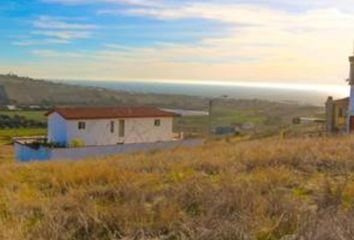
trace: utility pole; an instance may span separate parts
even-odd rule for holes
[[[212,114],[214,101],[218,99],[218,98],[212,98],[210,100],[209,98],[208,105],[208,137],[211,137],[212,135]],[[223,95],[220,97],[219,98],[226,99],[229,97],[227,95]]]
[[[213,99],[209,99],[208,104],[208,136],[209,138],[212,134],[212,111],[213,103]]]

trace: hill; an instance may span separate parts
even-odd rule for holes
[[[208,99],[199,97],[163,94],[134,93],[94,87],[86,87],[80,86],[33,79],[14,75],[0,75],[0,104],[17,104],[21,106],[37,105],[49,107],[56,105],[74,106],[77,105],[95,106],[124,105],[145,105],[169,108],[200,110],[208,111]],[[233,99],[219,99],[214,101],[212,115],[212,127],[247,124],[255,127],[251,129],[258,132],[273,131],[288,127],[292,122],[292,118],[304,116],[313,117],[323,116],[324,109],[319,107],[289,103],[281,103],[255,99],[251,100]],[[175,130],[187,133],[201,135],[207,133],[209,120],[207,116],[181,117],[175,124]],[[44,121],[43,113],[26,111],[12,112],[1,111],[0,114],[7,115],[11,118],[15,114],[27,120]],[[9,124],[0,121],[0,128]],[[34,116],[42,116],[42,118],[31,119]]]
[[[188,96],[157,94],[131,93],[130,92],[113,90],[95,87],[87,87],[76,85],[59,83],[50,81],[38,80],[26,77],[20,77],[16,75],[9,74],[7,75],[0,75],[0,104],[36,105],[52,106],[55,105],[123,105],[158,105],[162,107],[178,107],[189,106],[189,108],[200,108],[206,106],[206,102],[201,98]]]
[[[0,239],[34,239],[193,239],[208,240],[221,239],[262,240],[289,239],[318,240],[353,239],[354,233],[354,137],[274,139],[254,140],[231,139],[220,141],[212,141],[201,147],[193,149],[179,149],[141,154],[126,155],[75,162],[54,162],[30,164],[18,164],[10,163],[4,159],[0,165]],[[0,154],[6,155],[2,147]]]

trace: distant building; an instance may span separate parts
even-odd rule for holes
[[[38,161],[72,159],[81,159],[125,153],[130,153],[166,149],[170,149],[178,147],[196,147],[204,142],[200,139],[176,139],[172,131],[173,118],[177,116],[177,114],[150,107],[122,107],[117,108],[56,108],[46,114],[48,118],[48,136],[26,137],[14,138],[14,149],[16,161]]]
[[[341,99],[335,100],[334,101],[332,97],[328,97],[326,104],[326,130],[329,132],[347,132],[348,130],[348,116],[349,102],[349,98],[350,97]]]
[[[28,106],[29,109],[34,110],[38,110],[42,109],[42,107],[38,105],[32,105]]]
[[[166,141],[171,141],[173,137],[173,118],[177,116],[176,114],[151,107],[116,107],[114,108],[57,108],[47,113],[48,121],[48,142],[56,143],[60,143],[67,146],[76,141],[85,146],[96,146],[135,143],[146,143]]]
[[[6,109],[12,111],[18,110],[17,106],[15,105],[6,105]]]
[[[325,107],[326,107],[326,132],[337,132],[348,133],[354,131],[354,56],[349,57],[350,67],[350,76],[348,80],[350,87],[350,96],[346,98],[335,100],[331,97],[328,97]]]

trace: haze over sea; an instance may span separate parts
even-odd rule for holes
[[[345,97],[349,95],[349,88],[345,84],[341,85],[330,85],[290,84],[262,83],[244,83],[240,82],[236,83],[224,82],[189,82],[185,81],[177,82],[156,81],[152,82],[144,81],[94,81],[72,80],[65,80],[59,82],[87,86],[100,87],[115,90],[120,90],[138,93],[151,93],[174,94],[178,94],[207,97],[218,97],[226,94],[229,98],[244,99],[256,99],[286,102],[295,102],[301,104],[309,104],[323,106],[328,96],[332,96],[336,98]]]

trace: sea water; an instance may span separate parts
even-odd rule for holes
[[[93,81],[71,80],[60,81],[60,82],[78,85],[98,87],[114,90],[128,91],[134,93],[146,93],[169,94],[178,94],[213,98],[223,96],[228,96],[229,98],[244,99],[257,99],[284,102],[290,102],[302,104],[309,104],[323,106],[326,100],[329,95],[336,97],[346,97],[346,86],[333,87],[329,86],[325,87],[309,85],[309,88],[305,85],[301,86],[282,85],[252,84],[249,85],[245,84],[219,84],[204,82],[206,83],[178,82],[159,82],[137,81]]]

